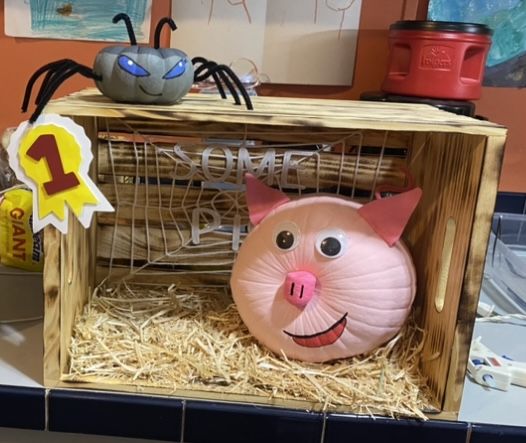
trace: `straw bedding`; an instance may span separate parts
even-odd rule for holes
[[[208,391],[260,396],[266,398],[302,400],[312,403],[313,409],[326,410],[343,409],[357,413],[426,418],[422,411],[428,406],[423,381],[417,371],[418,355],[421,350],[422,334],[411,320],[392,341],[371,354],[329,363],[314,364],[289,360],[282,356],[277,356],[259,345],[246,329],[229,295],[223,288],[199,288],[199,294],[175,286],[135,285],[121,283],[116,286],[102,286],[97,289],[76,322],[70,346],[70,368],[63,380],[131,384],[138,386],[167,388],[177,395],[177,390]]]

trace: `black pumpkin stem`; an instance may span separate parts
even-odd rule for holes
[[[176,31],[177,27],[174,21],[171,17],[165,17],[160,19],[156,27],[154,37],[154,48],[159,50],[160,46],[160,37],[162,29],[165,24],[169,25],[172,31]]]
[[[137,45],[137,42],[135,34],[132,23],[130,18],[127,14],[123,13],[119,13],[113,17],[112,22],[115,24],[119,22],[120,20],[124,20],[127,30],[130,42],[130,45],[135,46]]]

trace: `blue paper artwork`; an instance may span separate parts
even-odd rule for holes
[[[478,23],[483,23],[489,26],[493,31],[491,48],[487,58],[484,85],[489,86],[526,87],[526,0],[430,0],[428,14],[428,19],[433,20]]]
[[[6,31],[11,28],[7,34],[17,36],[45,38],[80,40],[93,40],[123,42],[129,41],[125,25],[112,25],[112,17],[119,13],[125,13],[132,19],[138,42],[147,42],[149,38],[149,28],[151,0],[118,0],[114,1],[100,0],[6,0]]]

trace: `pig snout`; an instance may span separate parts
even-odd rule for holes
[[[314,294],[317,280],[316,276],[309,272],[305,271],[294,271],[287,274],[284,287],[284,296],[287,301],[296,307],[303,308],[310,302]]]

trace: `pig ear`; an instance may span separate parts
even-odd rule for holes
[[[391,197],[378,199],[366,204],[358,209],[358,213],[385,242],[390,246],[396,243],[400,238],[406,226],[422,195],[422,191],[419,187],[411,190]]]
[[[252,224],[256,225],[260,223],[272,209],[289,201],[290,199],[283,193],[267,186],[250,173],[245,174],[246,190],[246,198],[249,211],[249,217]]]

